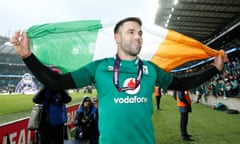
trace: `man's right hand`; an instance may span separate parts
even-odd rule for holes
[[[16,31],[10,40],[10,41],[13,45],[17,54],[24,59],[25,58],[29,57],[32,53],[30,50],[29,45],[29,38],[27,36],[26,32],[24,32]]]

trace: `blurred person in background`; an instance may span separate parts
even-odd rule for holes
[[[161,95],[162,97],[161,92],[161,88],[157,86],[155,86],[154,94],[156,99],[156,102],[157,110],[160,110],[160,105]]]
[[[75,138],[77,140],[89,140],[90,142],[90,144],[98,144],[98,139],[99,135],[98,128],[98,111],[91,100],[90,97],[86,96],[83,99],[82,103],[81,103],[79,108],[76,113],[76,115],[73,122],[76,127]]]
[[[64,142],[64,123],[67,122],[67,115],[66,106],[65,104],[70,102],[72,100],[69,94],[64,90],[52,90],[45,86],[44,87],[44,88],[39,91],[33,98],[33,102],[37,104],[42,104],[44,108],[44,111],[41,118],[40,126],[38,131],[39,139],[39,144],[63,144]],[[56,68],[52,68],[52,71],[59,74],[61,73],[60,70]]]
[[[192,102],[189,94],[188,91],[177,91],[176,97],[177,101],[177,106],[179,107],[180,117],[180,126],[182,139],[185,141],[193,141],[193,139],[191,139],[192,135],[190,135],[187,131],[189,112],[192,112],[192,108],[191,106]]]
[[[96,108],[98,108],[98,100],[97,96],[94,96],[92,99],[93,103]]]

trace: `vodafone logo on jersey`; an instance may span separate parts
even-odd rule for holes
[[[130,90],[124,91],[128,94],[130,94],[124,98],[114,98],[114,103],[119,104],[128,104],[143,103],[147,103],[148,101],[149,100],[145,97],[140,97],[136,95],[140,90],[140,83],[139,86],[136,88],[132,90]],[[123,86],[123,87],[127,87],[134,88],[136,84],[135,79],[136,78],[128,78],[124,81]]]
[[[125,80],[123,84],[123,87],[127,87],[134,88],[136,84],[135,79],[136,78],[129,78]],[[131,95],[133,95],[139,92],[140,88],[140,83],[139,85],[136,89],[130,90],[128,90],[125,92]]]

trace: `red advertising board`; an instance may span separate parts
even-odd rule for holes
[[[28,131],[27,127],[29,118],[26,118],[19,120],[5,124],[0,126],[0,138],[1,144],[30,144],[34,143],[34,139],[35,133],[34,131]]]
[[[36,139],[35,135],[36,133],[35,131],[31,131],[27,129],[29,117],[25,118],[14,121],[0,125],[0,144],[32,144],[36,143]],[[76,105],[75,105],[67,107],[68,122],[65,124],[68,125],[71,129],[74,128],[73,121],[77,110],[79,106],[78,104]]]
[[[79,108],[79,104],[75,104],[77,105],[74,105],[67,107],[67,112],[68,120],[66,124],[67,125],[71,128],[71,129],[75,127],[73,124],[73,121],[75,117],[77,109]]]

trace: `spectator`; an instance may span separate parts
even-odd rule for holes
[[[93,144],[98,144],[98,139],[99,135],[98,128],[98,116],[97,109],[92,102],[90,98],[91,97],[84,97],[84,98],[79,108],[76,113],[76,116],[74,120],[74,124],[76,127],[75,139],[77,140],[81,139],[86,140],[90,140],[90,143]]]
[[[198,87],[197,87],[196,91],[197,99],[196,103],[199,103],[202,97],[203,91],[203,86],[202,85]]]
[[[161,94],[161,88],[157,86],[155,86],[155,90],[154,93],[156,100],[157,111],[158,110],[160,110],[160,106]]]
[[[92,99],[93,103],[96,108],[98,108],[98,100],[97,96],[94,96]]]
[[[236,78],[234,75],[233,80],[231,80],[232,88],[232,94],[233,96],[237,96],[239,92],[239,84],[237,80],[237,76]]]
[[[64,124],[67,120],[67,115],[66,108],[65,104],[70,102],[71,98],[65,90],[52,90],[46,87],[42,89],[34,96],[33,101],[34,102],[38,104],[42,104],[44,107],[44,112],[43,112],[38,132],[39,136],[39,144],[64,144]],[[59,69],[53,68],[52,70],[57,73],[60,73]]]
[[[190,97],[188,91],[177,91],[177,106],[179,107],[180,117],[180,126],[182,139],[185,141],[193,141],[193,139],[191,139],[192,134],[191,136],[187,131],[188,121],[188,116],[189,112],[192,112],[192,110],[191,106],[192,102]]]

